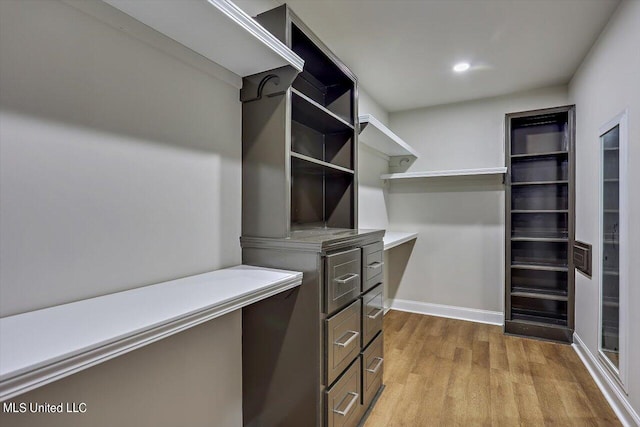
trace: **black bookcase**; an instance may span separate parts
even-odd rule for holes
[[[571,343],[574,326],[574,281],[572,251],[574,239],[575,197],[574,169],[575,109],[573,105],[554,108],[507,114],[505,120],[506,164],[507,168],[506,191],[505,298],[505,333],[528,336]]]

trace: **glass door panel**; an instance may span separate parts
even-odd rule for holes
[[[602,266],[601,325],[601,352],[618,371],[620,364],[619,351],[620,315],[619,284],[620,268],[619,264],[620,254],[620,203],[619,190],[620,166],[619,136],[620,126],[616,125],[601,136],[602,157],[603,161],[602,186]]]

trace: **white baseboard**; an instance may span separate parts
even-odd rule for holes
[[[617,383],[610,375],[594,355],[590,351],[578,335],[574,332],[572,346],[586,367],[601,391],[624,426],[640,426],[640,418],[631,405],[625,393]]]
[[[388,299],[385,299],[384,302],[383,306],[384,308],[384,315],[386,315],[391,308],[391,306],[392,300]]]
[[[415,313],[476,322],[502,326],[504,322],[504,314],[500,312],[483,310],[461,307],[444,305],[406,300],[395,299],[390,301],[390,309]]]

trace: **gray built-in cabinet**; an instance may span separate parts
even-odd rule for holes
[[[289,66],[244,78],[241,99],[243,103],[243,209],[241,241],[243,264],[303,271],[302,285],[292,291],[277,295],[243,309],[243,421],[246,426],[303,426],[332,427],[357,425],[381,391],[384,360],[382,328],[383,230],[357,230],[357,78],[303,23],[284,5],[257,16],[257,20],[305,61],[304,69],[299,74]]]
[[[574,272],[572,252],[575,231],[575,179],[574,152],[575,116],[574,105],[556,108],[507,114],[505,124],[507,177],[506,182],[506,246],[505,333],[516,334],[572,343],[574,325]]]
[[[267,72],[245,79],[255,91],[244,98],[243,109],[243,235],[277,237],[286,237],[292,231],[314,228],[356,229],[357,175],[355,171],[357,163],[357,79],[313,34],[285,5],[257,16],[258,21],[286,44],[305,61],[304,70],[296,76],[291,88],[287,89],[285,81],[291,74]]]

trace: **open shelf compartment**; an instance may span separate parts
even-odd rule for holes
[[[568,234],[568,216],[566,212],[524,212],[522,213],[512,213],[511,218],[511,234],[512,238],[567,238]]]
[[[556,296],[563,297],[567,297],[568,293],[568,289],[567,272],[519,269],[511,269],[511,290],[512,294],[517,292]]]
[[[311,228],[339,228],[350,229],[354,228],[354,217],[352,208],[354,200],[354,172],[343,171],[323,164],[315,163],[296,157],[291,158],[291,229],[295,230]]]
[[[569,136],[568,131],[568,112],[558,112],[549,114],[521,117],[512,119],[511,126],[511,154],[514,155],[544,153],[568,151]]]
[[[569,206],[569,196],[568,185],[563,184],[557,185],[523,186],[514,186],[511,190],[511,206],[513,210],[567,210]]]
[[[511,168],[511,183],[530,182],[553,181],[568,181],[568,157],[566,153],[559,155],[550,155],[518,158],[512,159]]]
[[[550,242],[528,241],[516,241],[511,243],[511,254],[512,264],[519,265],[547,266],[552,267],[567,267],[567,262],[568,244],[565,242]]]
[[[343,132],[329,133],[322,133],[315,129],[305,125],[292,119],[291,126],[291,136],[292,152],[306,156],[341,167],[354,170],[353,135],[353,130],[348,130]]]
[[[565,326],[567,325],[567,301],[562,301],[546,299],[533,298],[518,296],[513,296],[511,304],[512,320],[519,320]]]
[[[343,119],[325,108],[307,96],[293,88],[292,89],[292,119],[309,127],[323,133],[332,133],[353,131],[354,127]]]
[[[293,51],[306,61],[304,69],[293,82],[293,87],[317,103],[352,125],[354,125],[353,116],[354,82],[342,72],[338,66],[301,30],[293,23],[291,29],[291,43]]]

